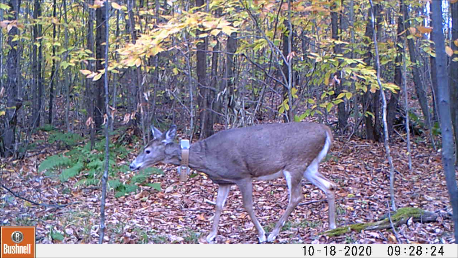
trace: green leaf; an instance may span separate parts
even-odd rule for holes
[[[110,187],[110,188],[114,189],[118,188],[121,184],[121,182],[120,181],[116,179],[117,180],[109,180],[108,183]]]
[[[54,240],[63,241],[64,239],[63,233],[62,235],[61,233],[54,230],[51,230],[50,234],[52,239]]]
[[[343,100],[341,99],[335,99],[337,100],[333,100],[332,103],[335,105],[337,105],[343,102]]]
[[[158,191],[161,191],[161,184],[159,183],[149,183],[145,185],[149,186]]]
[[[4,10],[8,10],[11,8],[7,5],[2,3],[0,3],[0,9]]]
[[[329,111],[330,113],[330,111],[334,105],[333,103],[329,102],[326,107],[328,113]]]
[[[47,158],[39,164],[38,171],[39,172],[50,169],[56,167],[67,165],[69,165],[71,162],[72,161],[68,158],[61,155],[55,155]]]
[[[60,180],[63,182],[65,182],[70,178],[74,177],[75,176],[82,170],[84,166],[82,162],[77,162],[75,165],[67,169],[63,170],[60,176]]]
[[[320,98],[322,101],[326,96],[327,95],[326,92],[323,92]]]
[[[337,97],[337,99],[340,99],[344,97],[346,93],[340,93]]]

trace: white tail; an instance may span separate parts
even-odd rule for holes
[[[192,169],[205,173],[219,186],[216,204],[216,209],[212,229],[206,239],[209,243],[215,239],[221,213],[229,192],[231,185],[236,184],[242,193],[244,207],[251,218],[257,230],[259,242],[274,241],[290,214],[303,198],[301,181],[303,176],[326,193],[329,207],[329,228],[335,228],[335,209],[334,184],[322,176],[318,171],[320,161],[325,157],[332,144],[332,134],[329,128],[323,124],[305,123],[268,124],[222,131],[204,140],[192,144],[190,148],[189,165]],[[276,178],[282,175],[286,178],[289,192],[289,204],[273,230],[266,239],[265,232],[255,215],[253,210],[252,189],[252,179],[267,180]],[[172,126],[164,135],[154,127],[152,131],[154,138],[130,165],[131,170],[137,170],[160,163],[179,165],[181,160],[181,150],[179,144],[173,142],[176,135],[176,127]]]

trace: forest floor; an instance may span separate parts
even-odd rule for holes
[[[303,184],[304,201],[293,212],[277,238],[276,243],[358,243],[362,244],[381,243],[422,243],[426,244],[453,243],[453,225],[449,217],[451,210],[439,151],[426,144],[424,139],[418,136],[412,140],[412,171],[408,169],[406,145],[401,140],[390,144],[396,172],[395,195],[397,207],[416,207],[439,214],[438,222],[431,223],[420,223],[409,221],[394,232],[390,229],[373,231],[352,232],[336,237],[328,237],[319,234],[328,230],[328,207],[324,193],[304,179]],[[105,243],[202,243],[211,226],[217,187],[211,180],[201,173],[183,183],[179,181],[175,166],[160,166],[165,173],[148,177],[149,182],[161,184],[162,190],[158,191],[148,186],[141,186],[135,193],[115,199],[113,191],[108,192],[106,207],[106,226]],[[75,187],[75,179],[63,183],[37,171],[38,165],[48,154],[41,154],[42,149],[25,159],[8,162],[2,159],[1,174],[1,183],[16,194],[41,204],[37,205],[12,195],[5,187],[0,188],[0,216],[2,225],[36,225],[38,243],[97,243],[99,234],[101,191],[99,187]],[[337,218],[338,226],[376,221],[389,211],[389,168],[383,144],[357,139],[337,138],[326,160],[321,164],[320,171],[339,186],[336,192]],[[253,224],[243,207],[240,191],[233,185],[221,217],[217,243],[257,243],[257,235]],[[285,210],[288,201],[287,186],[283,177],[275,180],[254,182],[255,213],[268,233]],[[130,160],[118,160],[119,165],[128,165],[138,151],[138,143],[129,155]],[[121,180],[129,180],[136,173],[125,171]],[[62,203],[66,207],[56,208],[44,204]]]

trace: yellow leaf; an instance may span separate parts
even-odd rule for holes
[[[298,98],[297,93],[298,90],[294,87],[291,89],[291,94],[293,98]]]
[[[224,26],[222,29],[223,33],[227,34],[228,35],[232,35],[230,34],[237,31],[237,29],[231,26]]]
[[[344,97],[345,95],[345,93],[340,93],[337,97],[337,99],[340,99]]]
[[[455,46],[457,46],[458,48],[458,39],[457,39],[453,41]],[[457,1],[458,1],[458,0],[457,0]]]
[[[94,75],[93,81],[97,81],[98,80],[102,77],[102,73],[98,73],[95,77]]]
[[[92,78],[98,74],[96,72],[92,72],[92,73],[86,76],[86,78]]]
[[[121,10],[122,8],[120,5],[115,2],[111,2],[111,4],[114,9]]]
[[[445,49],[445,51],[448,56],[452,56],[453,54],[453,50],[448,46],[446,46]]]
[[[372,85],[370,89],[371,94],[372,93],[375,93],[377,91],[377,87],[374,85]]]
[[[210,34],[214,36],[217,36],[221,31],[218,29],[214,29],[210,31]]]
[[[418,26],[417,28],[419,32],[423,34],[426,33],[431,33],[432,29],[432,27]]]
[[[4,111],[0,111],[0,117],[4,115],[5,115],[5,111],[3,110]]]
[[[135,61],[135,64],[138,68],[141,64],[141,59],[139,58],[138,57]]]
[[[458,2],[458,0],[451,0],[449,1],[453,4]]]
[[[80,71],[82,74],[87,76],[88,75],[92,73],[91,71],[87,70],[80,70]]]
[[[94,5],[102,7],[104,4],[105,0],[100,1],[102,0],[95,0],[94,3]]]

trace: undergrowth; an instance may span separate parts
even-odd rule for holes
[[[77,179],[75,187],[86,186],[96,186],[100,185],[106,161],[105,158],[105,141],[103,140],[96,142],[93,150],[91,150],[89,142],[85,144],[78,144],[83,139],[79,135],[71,133],[63,133],[52,130],[44,130],[49,132],[49,143],[65,144],[69,151],[48,157],[39,164],[38,172],[45,172],[46,175],[53,177],[59,180],[63,183],[69,181],[72,177]],[[115,191],[115,197],[120,197],[136,191],[139,185],[146,185],[160,191],[161,187],[159,183],[147,183],[148,177],[153,174],[161,174],[164,172],[157,168],[148,168],[143,170],[135,175],[128,181],[121,181],[121,175],[129,171],[128,165],[118,165],[118,160],[123,160],[128,159],[128,155],[131,151],[126,148],[123,144],[117,143],[111,143],[109,147],[110,151],[109,160],[109,176],[110,180],[108,182],[110,189]]]

